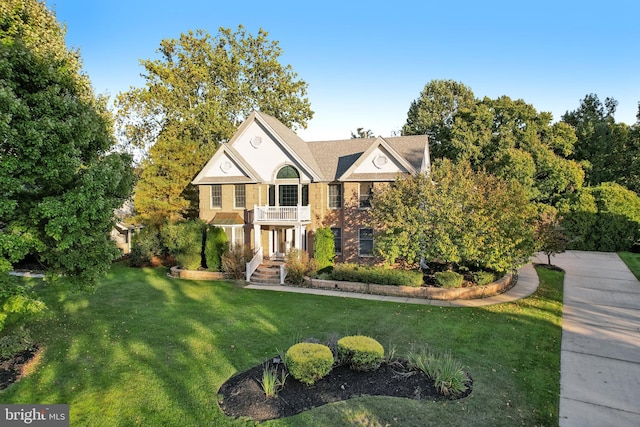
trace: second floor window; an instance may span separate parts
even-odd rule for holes
[[[245,185],[243,184],[238,184],[234,185],[234,208],[245,208],[246,206],[246,198]]]
[[[211,185],[211,208],[216,209],[220,209],[222,206],[222,196],[221,185],[219,184],[213,184],[215,185]]]
[[[373,196],[373,182],[363,182],[359,184],[359,209],[371,209],[371,203]]]
[[[328,191],[328,204],[329,208],[336,209],[340,209],[342,206],[342,184],[329,184]]]

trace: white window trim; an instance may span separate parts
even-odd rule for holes
[[[331,183],[327,185],[327,205],[328,209],[333,210],[341,210],[344,204],[343,189],[343,187],[342,183]],[[339,190],[338,192],[340,199],[340,207],[332,207],[331,204],[331,195],[330,190],[331,186],[337,186]]]
[[[358,209],[361,210],[370,210],[371,208],[371,206],[367,207],[361,207],[360,202],[361,204],[361,185],[364,183],[370,183],[371,185],[372,190],[373,192],[374,183],[372,182],[364,181],[362,182],[358,182]]]
[[[222,208],[222,185],[220,184],[212,184],[210,187],[210,209],[215,210],[223,209]],[[213,203],[213,190],[214,186],[218,186],[220,189],[220,205],[218,206],[214,206]]]
[[[234,191],[233,196],[234,209],[246,209],[246,185],[244,184],[234,184],[233,191]],[[244,205],[242,206],[238,206],[237,201],[236,189],[238,185],[242,185],[244,188]]]

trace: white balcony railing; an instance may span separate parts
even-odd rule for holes
[[[299,222],[310,221],[311,217],[310,206],[262,206],[254,205],[254,223],[267,222]]]

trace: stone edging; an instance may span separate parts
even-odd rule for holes
[[[175,266],[170,268],[170,275],[175,278],[185,279],[190,280],[221,280],[226,279],[225,273],[221,272],[214,272],[203,270],[186,270]]]
[[[440,300],[473,299],[483,298],[496,295],[504,292],[515,284],[513,273],[508,273],[504,277],[488,285],[480,286],[448,289],[433,287],[414,287],[381,285],[364,283],[314,279],[309,278],[305,279],[305,287],[361,293],[380,295],[408,297]]]

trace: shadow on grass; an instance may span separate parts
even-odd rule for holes
[[[31,327],[46,349],[39,370],[0,394],[3,403],[70,403],[74,425],[244,425],[244,420],[233,420],[223,415],[217,405],[217,389],[234,373],[248,369],[300,339],[312,336],[323,340],[333,333],[371,335],[387,347],[394,343],[400,351],[408,351],[412,343],[427,343],[437,350],[449,350],[468,367],[474,379],[474,392],[462,403],[410,402],[404,399],[366,397],[325,406],[289,419],[272,421],[270,425],[342,425],[368,422],[372,425],[424,425],[438,421],[441,426],[472,422],[478,425],[557,424],[559,376],[561,285],[542,286],[538,293],[522,301],[490,307],[465,309],[423,306],[244,289],[233,282],[194,282],[167,278],[163,269],[134,269],[115,265],[108,277],[92,295],[70,295],[62,286],[44,285],[39,288],[50,309],[46,316]]]

